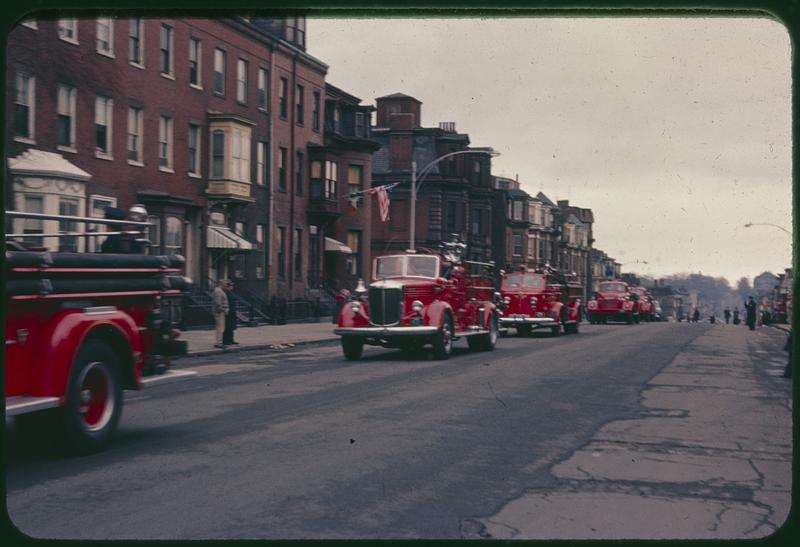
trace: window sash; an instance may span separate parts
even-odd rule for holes
[[[225,90],[225,51],[218,49],[215,50],[214,69],[214,91],[220,94],[224,94]]]
[[[137,162],[141,160],[142,145],[141,140],[142,120],[143,114],[141,109],[133,107],[130,107],[128,113],[128,160]]]
[[[161,73],[164,74],[171,75],[173,70],[172,63],[172,51],[173,29],[166,25],[162,25],[160,35],[161,68]]]
[[[104,97],[97,97],[95,105],[95,124],[96,146],[97,152],[106,155],[111,154],[111,144],[113,103],[112,99]]]
[[[247,98],[247,61],[239,59],[237,63],[237,101],[244,103]]]
[[[200,168],[199,162],[200,152],[200,127],[194,124],[190,124],[188,134],[188,167],[189,173],[195,174],[199,174]]]
[[[225,133],[221,130],[215,130],[212,134],[212,171],[211,176],[219,178],[224,177],[224,164],[225,142]]]
[[[261,67],[258,72],[258,107],[262,109],[267,110],[268,101],[267,90],[267,71]]]
[[[200,86],[201,51],[201,45],[200,40],[191,37],[189,45],[189,78],[190,84]]]
[[[113,53],[113,20],[110,18],[98,18],[96,27],[97,29],[97,42],[96,46],[98,51],[108,53]]]
[[[165,116],[161,116],[159,122],[159,166],[165,168],[171,168],[172,164],[172,119]]]
[[[129,21],[129,61],[138,64],[142,64],[142,50],[141,46],[142,36],[142,20],[139,18],[131,18]]]

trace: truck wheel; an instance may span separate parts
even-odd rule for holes
[[[634,323],[639,324],[641,320],[640,317],[641,316],[637,313],[638,314],[634,314]]]
[[[517,328],[517,334],[520,336],[526,337],[531,335],[532,329],[530,325],[518,325]]]
[[[119,377],[120,371],[117,357],[107,344],[98,340],[90,340],[81,348],[73,365],[65,405],[62,409],[68,443],[73,450],[82,453],[92,452],[102,449],[109,441],[117,427],[122,412],[122,393]]]
[[[626,313],[625,321],[627,325],[633,324],[634,320],[633,314],[632,313],[628,313],[627,315]]]
[[[433,354],[435,359],[443,360],[448,359],[452,352],[452,346],[453,342],[452,338],[453,334],[453,327],[452,320],[449,315],[445,315],[442,325],[438,332],[434,335],[433,344]]]
[[[558,324],[550,329],[553,336],[559,336],[561,333],[561,326],[562,325]]]
[[[343,353],[346,359],[351,361],[360,359],[363,352],[363,340],[357,337],[347,336],[343,336],[341,341]]]
[[[498,336],[498,322],[497,315],[493,313],[489,323],[489,331],[486,335],[481,335],[482,349],[485,351],[493,351],[496,345]]]

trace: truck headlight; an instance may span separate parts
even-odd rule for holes
[[[418,300],[414,300],[416,301],[413,301],[411,306],[413,311],[417,312],[421,312],[424,306],[422,302]]]
[[[503,299],[503,303],[507,305],[510,304],[510,298],[509,296],[505,296]]]
[[[538,300],[536,297],[531,297],[530,299],[530,303],[532,307],[536,307]]]

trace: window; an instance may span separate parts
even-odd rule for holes
[[[245,233],[245,229],[244,222],[242,221],[235,221],[234,224],[234,233],[240,236],[244,237]]]
[[[483,228],[482,223],[483,217],[481,209],[473,209],[472,213],[471,224],[471,231],[473,235],[483,235]]]
[[[337,199],[338,164],[333,161],[327,160],[325,163],[325,174],[324,199],[333,200]]]
[[[201,43],[199,39],[195,38],[190,38],[189,45],[189,84],[195,87],[201,88]]]
[[[225,91],[225,52],[220,49],[215,49],[214,64],[214,92],[217,94],[223,95]]]
[[[77,199],[65,198],[59,198],[59,215],[72,216],[79,216],[79,203]],[[64,236],[58,238],[59,244],[59,251],[64,252],[78,252],[78,240],[77,236]],[[59,232],[73,232],[77,231],[77,221],[59,220]]]
[[[95,117],[96,151],[96,156],[103,157],[110,157],[112,153],[111,147],[111,143],[113,108],[113,99],[106,97],[99,96],[96,98]]]
[[[59,38],[65,41],[77,44],[78,42],[78,32],[77,19],[62,19],[58,21],[58,34]]]
[[[523,202],[520,200],[513,200],[512,220],[523,220]]]
[[[288,80],[284,77],[280,77],[279,98],[279,115],[282,119],[286,119],[288,115],[287,92],[288,94]]]
[[[256,177],[256,183],[259,185],[264,185],[266,178],[266,164],[265,162],[267,154],[267,143],[259,142],[257,145]]]
[[[278,238],[279,236],[277,257],[278,265],[278,277],[285,278],[286,239],[286,227],[279,227],[278,230]]]
[[[147,237],[150,243],[150,249],[153,254],[161,254],[161,218],[158,216],[151,215],[146,219],[151,225],[148,229]]]
[[[538,256],[539,260],[543,260],[546,258],[545,251],[546,248],[544,239],[539,239],[539,249]]]
[[[481,179],[482,169],[482,164],[480,160],[473,160],[473,183],[480,183]]]
[[[144,65],[143,52],[143,22],[141,18],[131,18],[129,21],[129,62],[136,65],[142,66]]]
[[[31,213],[38,213],[40,214],[44,212],[44,203],[43,196],[26,196],[24,198],[24,211]],[[23,220],[23,234],[43,234],[44,223],[42,219],[31,219],[27,218]],[[28,244],[39,246],[43,244],[43,239],[39,237],[24,237],[23,241]]]
[[[196,124],[189,124],[188,133],[188,173],[194,175],[200,175],[200,126]]]
[[[264,241],[265,225],[263,224],[256,224],[256,232],[255,237],[258,248],[263,248]]]
[[[143,109],[136,107],[129,107],[128,114],[128,161],[134,163],[141,164],[143,160],[142,149]]]
[[[446,204],[446,230],[450,232],[456,232],[456,201],[448,201]]]
[[[57,108],[57,142],[59,147],[75,148],[75,127],[76,105],[76,88],[60,84],[58,85]]]
[[[91,196],[89,203],[89,216],[95,218],[104,218],[107,207],[115,207],[117,202],[115,198],[103,196]],[[90,252],[99,252],[102,244],[107,237],[102,236],[86,237],[87,244]],[[113,227],[109,227],[103,224],[92,224],[87,227],[87,231],[97,232],[104,231],[114,231]]]
[[[160,71],[162,75],[173,76],[173,27],[163,24],[162,23],[160,33]]]
[[[534,258],[535,260],[536,244],[536,239],[532,237],[529,236],[528,241],[528,257],[530,258]]]
[[[320,103],[321,97],[319,91],[313,91],[313,100],[312,123],[312,128],[315,132],[320,130]]]
[[[35,78],[26,74],[17,74],[16,79],[15,109],[14,116],[14,132],[15,136],[25,139],[34,139],[34,118]]]
[[[98,18],[96,25],[96,49],[98,53],[113,57],[113,20],[110,18]]]
[[[285,32],[286,40],[296,44],[302,48],[305,46],[305,17],[285,17]]]
[[[231,130],[232,151],[231,155],[232,161],[232,171],[231,178],[235,180],[249,183],[251,181],[250,166],[250,155],[251,153],[250,132],[241,129],[233,128]]]
[[[355,136],[360,137],[367,137],[367,134],[365,120],[365,114],[362,112],[357,112],[355,115]]]
[[[247,103],[247,76],[248,62],[240,58],[237,62],[237,82],[236,97],[238,102],[243,103]]]
[[[300,279],[302,271],[302,236],[303,232],[301,228],[296,228],[294,232],[294,246],[293,244],[294,252],[294,275],[295,279]]]
[[[173,121],[171,117],[161,115],[159,119],[159,169],[171,170],[173,166]]]
[[[183,223],[178,217],[172,216],[167,216],[166,221],[164,243],[164,252],[167,254],[183,254],[182,248],[183,244]]]
[[[296,154],[295,187],[296,195],[301,196],[303,195],[303,191],[304,181],[303,182],[304,172],[303,168],[304,164],[304,156],[303,152],[297,152]]]
[[[258,108],[265,111],[268,110],[268,74],[267,70],[259,67],[257,80],[258,90]]]
[[[522,234],[513,234],[513,256],[521,256],[522,252]]]
[[[298,84],[296,92],[296,123],[299,125],[303,125],[304,121],[304,86]]]
[[[224,177],[225,136],[224,130],[216,130],[212,132],[212,156],[211,177],[220,178]]]
[[[287,183],[286,178],[287,148],[281,147],[279,148],[278,167],[278,185],[280,191],[285,192]]]
[[[361,231],[348,231],[347,236],[347,246],[352,250],[352,254],[349,255],[347,261],[347,274],[354,276],[361,276]]]
[[[349,195],[363,190],[363,166],[359,165],[348,165],[348,185]],[[357,206],[358,207],[362,206],[361,205],[360,199]]]

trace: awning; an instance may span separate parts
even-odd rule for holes
[[[348,246],[341,242],[329,237],[325,237],[325,252],[339,252],[347,254],[352,254],[353,252]]]
[[[207,247],[211,249],[226,249],[244,251],[250,251],[254,248],[253,244],[235,233],[226,226],[213,225],[208,227],[207,232]]]

